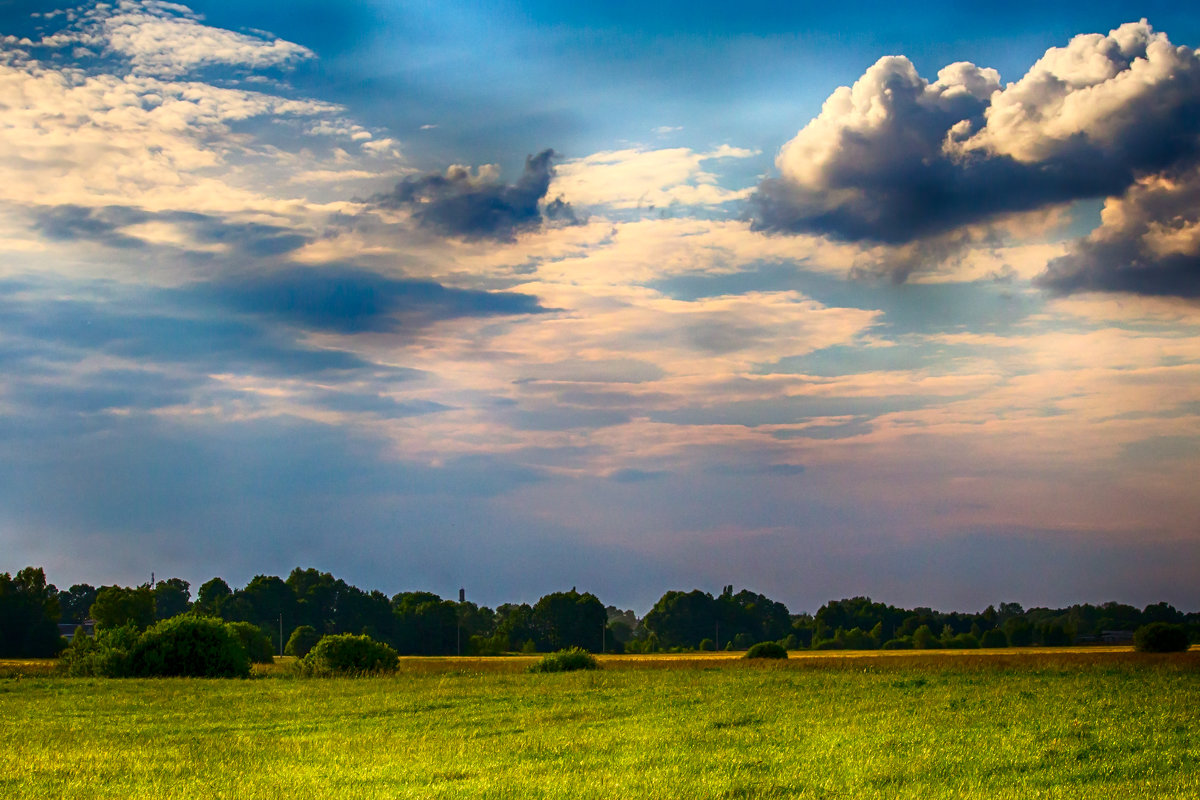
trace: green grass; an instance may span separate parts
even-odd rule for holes
[[[714,657],[604,658],[599,672],[526,674],[529,659],[405,659],[394,677],[353,679],[290,679],[281,665],[243,681],[66,679],[0,665],[0,734],[0,797],[173,798],[625,798],[1195,798],[1200,794],[1200,653],[1148,657],[1125,652],[977,653],[967,656],[943,654],[804,656],[764,665]]]

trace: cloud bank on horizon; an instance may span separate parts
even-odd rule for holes
[[[0,15],[0,432],[0,570],[43,563],[56,583],[134,581],[146,571],[238,580],[309,563],[386,590],[472,588],[483,602],[529,599],[566,585],[587,586],[608,602],[647,607],[666,588],[740,584],[809,610],[824,599],[866,593],[897,603],[969,607],[1016,598],[1027,604],[1115,599],[1197,605],[1200,360],[1200,54],[1143,19],[1041,45],[1023,75],[1007,82],[997,69],[950,57],[931,80],[905,55],[876,53],[844,87],[794,76],[823,105],[790,110],[777,94],[699,86],[670,107],[649,100],[673,71],[653,60],[684,53],[697,63],[772,43],[760,33],[671,38],[638,69],[609,64],[612,86],[583,85],[596,65],[560,48],[563,29],[584,37],[600,23],[536,5],[477,30],[474,16],[398,10],[349,3],[334,24],[295,28],[301,42],[261,30],[273,21],[266,7],[200,9],[151,0]],[[495,164],[470,161],[465,106],[491,125]],[[533,98],[511,71],[544,68],[560,79]],[[389,72],[391,30],[425,54]],[[761,123],[783,107],[793,118],[765,148]],[[346,81],[356,62],[373,63],[374,82]],[[628,129],[594,146],[595,133],[628,118]],[[702,126],[714,95],[726,106],[710,131]]]

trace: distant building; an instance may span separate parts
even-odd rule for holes
[[[1132,644],[1134,635],[1133,631],[1122,630],[1105,630],[1101,632],[1100,639],[1104,644]]]

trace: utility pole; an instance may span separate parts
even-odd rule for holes
[[[283,640],[283,633],[282,614],[280,611],[279,618],[279,654],[282,658],[284,649]]]

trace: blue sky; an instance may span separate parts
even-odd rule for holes
[[[43,564],[55,583],[139,583],[150,574],[244,581],[313,565],[367,588],[430,590],[496,604],[575,586],[644,612],[666,588],[750,587],[802,611],[856,593],[899,604],[972,609],[1011,599],[1030,605],[1113,600],[1198,606],[1200,375],[1200,21],[1177,3],[1020,4],[996,14],[904,4],[612,3],[592,8],[546,3],[135,3],[100,5],[0,4],[0,463],[0,571]]]

